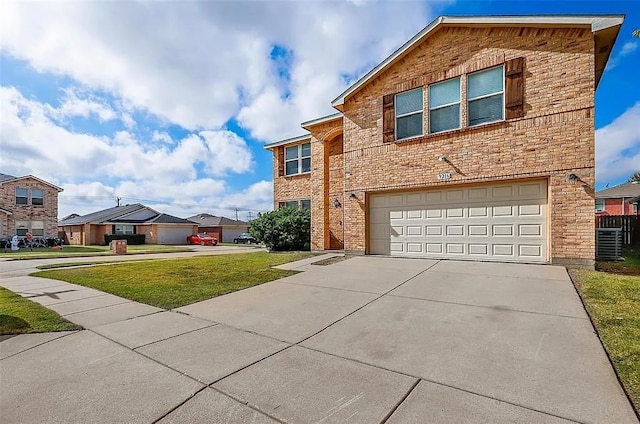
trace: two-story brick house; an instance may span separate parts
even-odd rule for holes
[[[594,264],[594,95],[624,17],[620,16],[571,16],[439,17],[331,102],[339,113],[301,124],[309,134],[265,145],[274,152],[274,199],[276,207],[292,202],[311,204],[312,226],[312,250],[343,248],[349,253],[588,265]]]
[[[17,177],[5,174],[0,174],[0,238],[9,238],[14,235],[23,236],[30,232],[34,237],[56,237],[58,233],[57,227],[58,205],[58,195],[63,189],[31,175]]]

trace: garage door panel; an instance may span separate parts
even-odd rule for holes
[[[531,182],[491,184],[466,188],[444,189],[388,195],[372,195],[370,205],[370,252],[376,254],[449,258],[462,258],[467,257],[475,259],[538,262],[547,262],[547,192],[546,181],[529,181]],[[391,206],[390,197],[395,204]]]

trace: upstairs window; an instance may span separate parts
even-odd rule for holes
[[[430,133],[436,133],[461,128],[460,121],[460,100],[461,96],[460,91],[460,78],[455,78],[429,86],[429,123]]]
[[[395,124],[396,132],[395,139],[399,140],[423,135],[423,92],[422,88],[412,90],[395,95]]]
[[[595,212],[604,212],[605,210],[605,204],[604,199],[596,199],[595,204]]]
[[[40,189],[32,189],[31,192],[31,204],[33,205],[40,206],[44,205],[44,191]]]
[[[292,201],[289,201],[285,202],[285,207],[294,208],[298,208],[298,201],[296,200]]]
[[[468,76],[468,110],[469,126],[473,126],[491,122],[500,121],[504,119],[504,69],[501,65],[500,67],[490,69],[474,73]]]
[[[28,189],[26,188],[16,188],[15,191],[15,199],[16,205],[27,205],[28,203]]]
[[[311,170],[311,147],[309,143],[299,145],[286,147],[285,152],[285,175],[292,175],[310,172]]]

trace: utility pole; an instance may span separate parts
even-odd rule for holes
[[[238,208],[235,208],[235,220],[238,221]]]
[[[248,218],[248,221],[251,221],[253,217],[253,215],[251,211],[250,210],[247,214]]]

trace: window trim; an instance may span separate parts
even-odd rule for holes
[[[462,121],[463,114],[462,99],[462,75],[450,78],[433,83],[428,85],[429,92],[428,95],[428,127],[429,131],[428,134],[439,134],[451,131],[459,130],[463,128]],[[431,106],[431,87],[456,79],[460,80],[459,81],[459,101],[443,105],[438,106],[433,108]],[[447,129],[440,131],[431,132],[431,111],[436,110],[447,107],[453,106],[454,105],[459,105],[458,127],[454,128]]]
[[[596,199],[595,202],[595,212],[597,213],[604,212],[605,210],[605,199]],[[599,208],[598,207],[598,202],[602,201],[602,205],[601,209]]]
[[[302,202],[304,201],[308,201],[309,203],[309,209],[307,210],[311,210],[311,198],[300,198],[302,199],[297,199],[281,201],[278,202],[278,209],[285,207],[295,207],[302,210],[303,209]],[[287,203],[296,203],[296,205],[294,206],[287,206]]]
[[[466,92],[467,96],[466,100],[467,120],[467,127],[472,128],[493,123],[506,121],[506,86],[505,63],[499,65],[479,70],[466,74],[466,80],[467,88]],[[500,93],[502,96],[502,118],[496,120],[484,122],[472,125],[470,122],[469,106],[470,102],[499,95]],[[502,84],[502,91],[488,94],[472,98],[469,97],[469,76],[483,72],[487,72],[497,68],[502,68],[502,76],[501,80]]]
[[[296,175],[307,174],[311,173],[311,142],[307,143],[302,143],[297,145],[289,146],[285,146],[284,153],[284,176],[288,177]],[[293,159],[287,159],[286,156],[287,149],[294,148],[292,147],[297,147],[297,157]],[[288,173],[287,163],[297,161],[297,172],[293,173]],[[305,159],[309,159],[310,163],[310,167],[309,171],[302,172],[302,161]],[[302,146],[309,145],[310,152],[308,156],[302,156]]]
[[[45,233],[45,223],[42,219],[37,221],[30,221],[30,225],[29,232],[31,233],[33,237],[44,237]],[[35,222],[42,223],[42,228],[34,228],[34,224]],[[42,234],[36,234],[36,229],[39,233],[41,230]]]
[[[41,189],[31,189],[31,205],[36,206],[44,206],[44,204],[45,190]],[[35,190],[39,191],[42,193],[42,197],[34,197],[33,193]],[[43,200],[42,201],[42,203],[38,204],[36,204],[33,202],[34,198]]]
[[[14,200],[16,205],[25,206],[25,205],[29,205],[29,190],[28,188],[20,187],[15,187],[14,195]],[[18,190],[25,190],[26,192],[26,196],[18,196]],[[25,199],[25,203],[20,203],[18,202],[18,198],[23,198]]]
[[[133,224],[114,224],[113,230],[113,234],[118,235],[131,235],[136,234],[136,226]],[[119,233],[117,229],[117,227],[130,227],[132,228],[132,233],[126,232],[124,230]]]
[[[424,102],[425,96],[424,91],[424,87],[419,87],[414,89],[408,90],[394,94],[394,140],[396,141],[407,140],[412,138],[421,137],[425,135],[424,121]],[[398,95],[402,95],[419,90],[421,91],[422,107],[418,110],[411,112],[398,115],[396,111],[397,111],[397,99]],[[418,114],[422,114],[421,125],[421,130],[420,134],[412,135],[408,137],[398,138],[397,132],[398,126],[398,118],[402,118]]]

